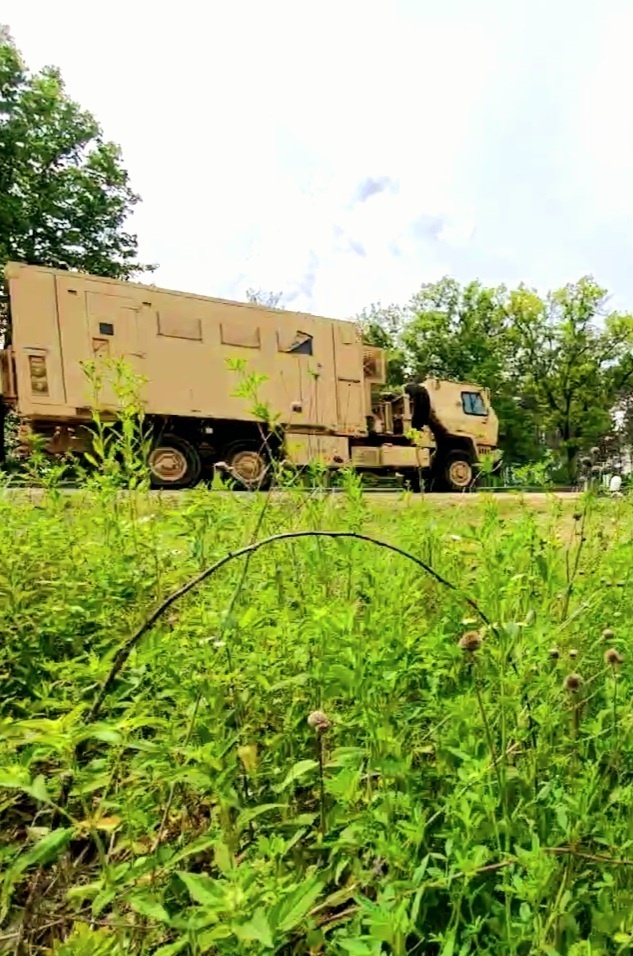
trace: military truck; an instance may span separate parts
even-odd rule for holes
[[[385,351],[365,344],[356,323],[258,305],[165,290],[149,285],[11,262],[5,269],[9,292],[10,338],[0,353],[0,405],[18,414],[22,439],[37,433],[51,455],[89,450],[92,414],[85,362],[122,358],[145,382],[141,397],[153,437],[148,462],[153,485],[158,488],[190,487],[221,461],[245,487],[262,487],[274,456],[301,468],[317,461],[330,470],[350,465],[363,472],[401,474],[415,485],[420,477],[433,479],[434,486],[461,492],[472,484],[483,455],[495,451],[499,425],[487,390],[474,385],[432,379],[387,391]],[[245,359],[247,369],[264,377],[260,397],[280,424],[282,438],[269,431],[245,398],[236,394],[235,374],[227,360]],[[100,414],[116,415],[117,395],[106,387],[99,400]]]

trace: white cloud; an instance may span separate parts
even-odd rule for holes
[[[373,301],[405,300],[421,283],[449,272],[460,278],[556,285],[591,270],[633,307],[629,248],[633,242],[632,204],[633,123],[626,99],[628,52],[633,16],[628,1],[460,0],[323,0],[319,5],[278,0],[235,0],[230,5],[183,0],[166,16],[146,0],[111,0],[106,13],[78,0],[5,0],[2,14],[32,67],[53,61],[61,68],[71,93],[98,116],[108,135],[121,143],[127,165],[145,201],[134,217],[143,257],[161,263],[155,281],[168,287],[240,297],[249,285],[284,291],[294,307],[347,316]],[[358,201],[362,185],[371,181],[385,187]]]

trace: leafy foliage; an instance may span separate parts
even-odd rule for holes
[[[367,340],[388,350],[390,383],[402,383],[408,376],[420,379],[430,376],[473,382],[490,389],[501,426],[501,440],[507,460],[523,463],[543,458],[549,449],[556,453],[569,481],[576,479],[578,454],[599,442],[613,430],[613,408],[630,384],[633,372],[630,355],[633,338],[633,316],[606,313],[606,292],[588,276],[543,298],[523,285],[511,292],[504,287],[486,288],[476,281],[463,286],[451,278],[424,285],[405,307],[371,308],[360,315]]]
[[[0,494],[0,611],[2,618],[0,729],[0,854],[3,876],[0,904],[11,946],[46,947],[65,956],[157,952],[353,954],[583,952],[618,953],[633,931],[629,917],[633,875],[630,829],[633,734],[630,712],[630,517],[628,500],[550,503],[541,512],[517,500],[472,502],[467,511],[409,501],[370,504],[349,475],[344,495],[226,496],[200,490],[172,499],[138,490],[124,496],[105,478],[68,497],[49,485],[37,496],[5,488]],[[131,653],[93,723],[86,716],[120,646],[160,600],[222,555],[269,534],[319,528],[371,532],[419,556],[473,598],[491,625],[476,619],[464,598],[423,576],[413,563],[358,542],[306,540],[274,544],[225,568],[169,610]],[[461,634],[475,628],[484,641],[461,642]],[[573,693],[564,684],[574,671],[583,677]],[[624,663],[604,663],[610,648],[624,656]]]
[[[126,220],[140,198],[130,187],[128,174],[123,167],[119,147],[104,140],[96,119],[67,95],[59,70],[49,67],[35,74],[29,72],[8,33],[5,29],[0,34],[0,266],[10,259],[67,269],[78,269],[99,275],[126,278],[151,268],[137,261],[137,237],[125,229]]]

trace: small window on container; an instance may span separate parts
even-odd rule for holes
[[[298,331],[292,337],[288,337],[278,334],[279,351],[286,353],[299,354],[313,356],[313,338],[310,334]]]

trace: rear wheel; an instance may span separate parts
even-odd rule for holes
[[[225,457],[226,462],[238,487],[242,487],[249,490],[257,490],[265,487],[269,476],[269,464],[265,456],[256,444],[241,444],[230,447]]]
[[[475,475],[473,466],[466,452],[452,452],[447,456],[444,466],[444,481],[449,491],[458,492],[462,492],[468,490],[473,484]]]
[[[176,436],[165,436],[154,445],[148,457],[148,464],[152,487],[159,489],[176,489],[189,487],[197,482],[201,473],[201,460],[196,448],[186,440]]]

